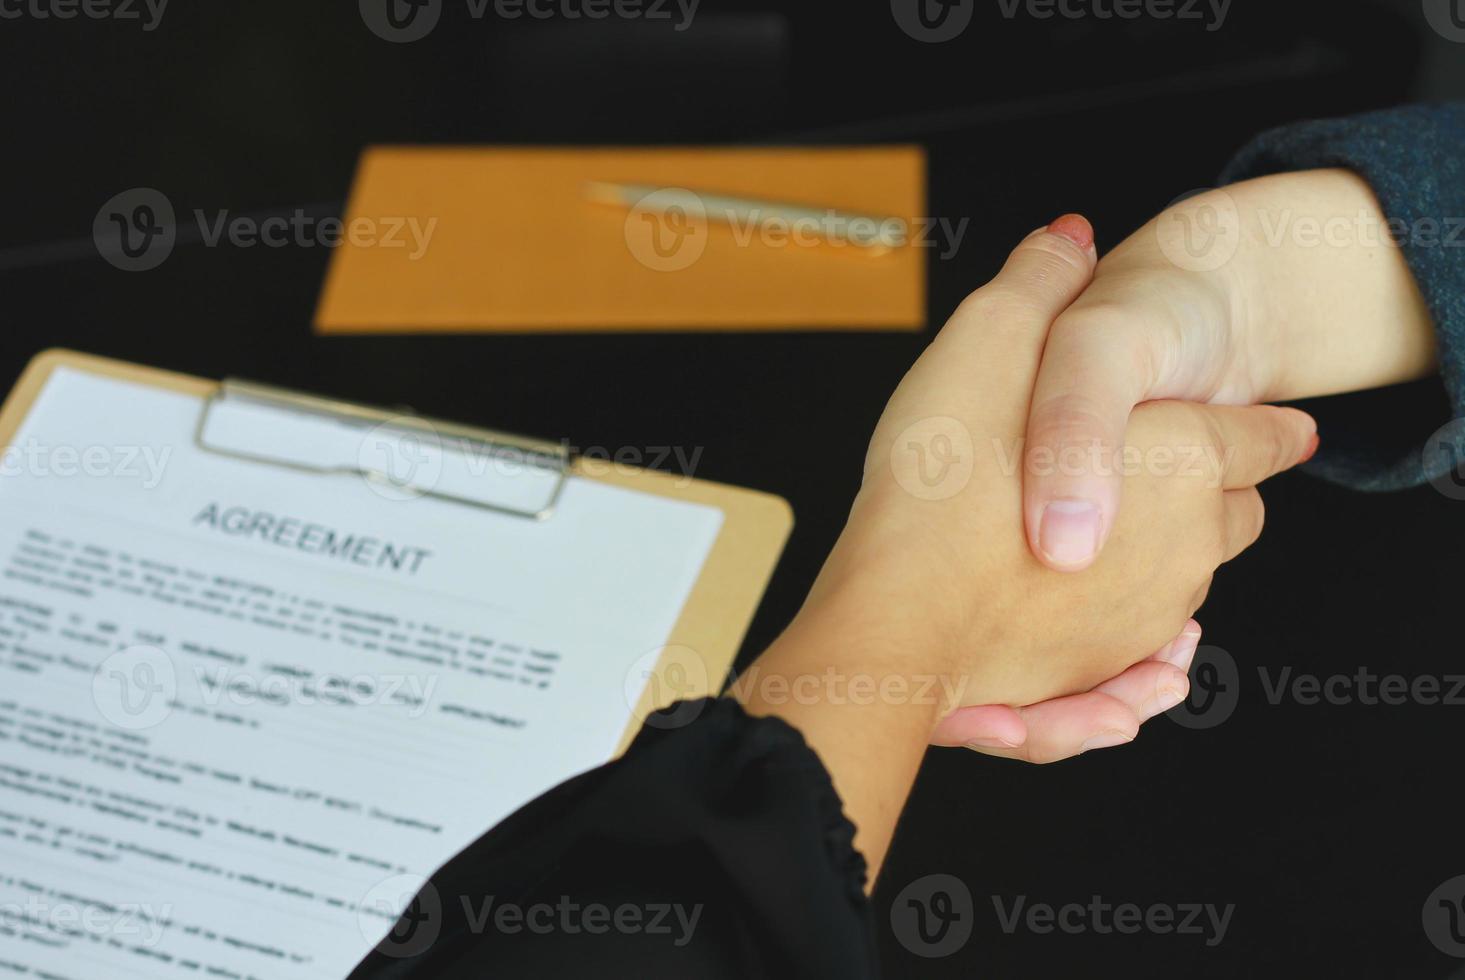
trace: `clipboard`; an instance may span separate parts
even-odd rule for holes
[[[514,456],[517,464],[543,475],[548,494],[533,503],[503,506],[453,493],[427,490],[421,493],[448,500],[470,509],[481,508],[528,521],[552,521],[559,493],[570,478],[590,479],[640,493],[712,506],[722,511],[724,519],[702,569],[653,668],[614,754],[620,756],[651,713],[677,700],[719,694],[792,527],[792,511],[784,499],[764,492],[572,456],[559,444],[235,380],[221,382],[64,349],[50,349],[33,357],[0,408],[0,446],[8,448],[53,372],[61,368],[200,398],[201,410],[195,440],[199,448],[257,462],[319,473],[323,479],[341,476],[349,467],[313,466],[224,445],[208,445],[210,413],[223,403],[241,399],[296,413],[301,419],[326,418],[357,425],[376,424],[474,442]],[[354,475],[374,478],[358,468]]]

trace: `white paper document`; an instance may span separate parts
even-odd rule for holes
[[[383,935],[422,878],[534,795],[609,758],[631,717],[642,666],[666,641],[723,523],[720,510],[571,478],[551,519],[537,522],[428,498],[404,499],[356,477],[314,475],[208,453],[194,446],[200,399],[62,368],[54,372],[4,457],[0,477],[0,975],[82,980],[170,980],[193,977],[282,980],[342,978]]]

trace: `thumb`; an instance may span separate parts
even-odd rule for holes
[[[1064,314],[1058,319],[1049,335],[1034,388],[1026,432],[1027,445],[1023,478],[1025,521],[1033,554],[1056,570],[1071,571],[1087,567],[1098,553],[1121,503],[1122,472],[1117,463],[1132,408],[1144,398],[1149,381],[1138,367],[1146,362],[1140,334],[1122,324]]]
[[[1006,298],[1011,306],[1023,310],[1028,314],[1024,319],[1040,325],[1044,336],[1056,317],[1068,306],[1091,281],[1097,259],[1093,228],[1087,219],[1077,214],[1066,214],[1027,236],[1013,251],[996,277],[979,293],[992,291],[998,299]]]
[[[1097,261],[1093,228],[1081,215],[1067,214],[1030,233],[1013,249],[994,279],[972,292],[956,311],[936,339],[937,344],[950,342],[957,337],[983,341],[997,331],[1007,338],[1022,338],[1022,348],[1031,347],[1035,356],[1041,353],[1042,343],[1059,314],[1071,304],[1091,282]],[[1025,394],[1031,391],[1030,375],[1023,386]]]

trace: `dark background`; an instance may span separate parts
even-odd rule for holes
[[[590,445],[703,447],[697,476],[754,486],[790,499],[798,525],[747,642],[746,660],[790,618],[838,531],[858,480],[864,442],[888,394],[932,333],[316,338],[309,326],[328,250],[181,244],[159,269],[124,273],[98,258],[89,234],[101,203],[128,187],[158,187],[180,211],[340,210],[360,148],[371,143],[922,142],[929,150],[930,214],[972,221],[959,252],[929,267],[929,318],[935,326],[1028,230],[1069,209],[1091,216],[1103,246],[1113,244],[1178,195],[1211,184],[1227,156],[1255,131],[1287,121],[1465,94],[1465,50],[1430,31],[1418,4],[1235,2],[1219,31],[1195,21],[1003,18],[984,0],[960,39],[923,44],[898,29],[886,2],[781,5],[704,0],[689,31],[665,23],[472,20],[451,0],[433,36],[409,45],[386,44],[366,30],[354,3],[175,3],[155,31],[115,21],[0,20],[5,219],[0,228],[0,378],[7,385],[37,351],[56,344],[212,377],[237,375]],[[1267,704],[1255,669],[1448,675],[1459,663],[1461,507],[1432,489],[1369,497],[1289,474],[1266,485],[1269,527],[1260,544],[1221,572],[1200,617],[1206,637],[1239,663],[1239,702],[1229,721],[1200,731],[1157,718],[1132,746],[1041,769],[946,749],[931,753],[874,903],[888,976],[1043,978],[1065,975],[1443,977],[1457,964],[1432,947],[1420,925],[1430,890],[1465,870],[1458,747],[1465,707]],[[992,895],[1012,901],[1235,904],[1230,932],[1212,949],[1199,936],[1001,933]],[[933,872],[960,876],[975,895],[976,934],[963,950],[945,959],[916,958],[889,934],[889,903],[908,882]],[[1446,417],[1404,413],[1388,399],[1382,423],[1427,434]]]

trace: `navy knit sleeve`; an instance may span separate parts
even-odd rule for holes
[[[1439,399],[1420,398],[1418,392],[1401,394],[1384,414],[1390,426],[1380,429],[1377,396],[1346,396],[1315,402],[1322,438],[1321,451],[1307,468],[1326,478],[1364,490],[1390,490],[1415,485],[1450,472],[1465,455],[1465,421],[1430,436],[1452,419],[1465,418],[1465,104],[1408,107],[1339,119],[1301,122],[1261,134],[1232,158],[1222,175],[1223,184],[1285,171],[1346,167],[1370,183],[1430,311],[1436,328],[1446,410]],[[1370,420],[1357,411],[1365,403],[1370,406]]]

